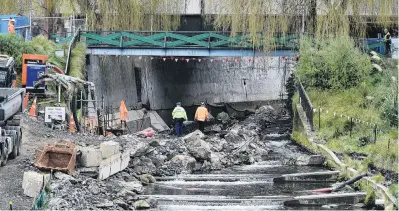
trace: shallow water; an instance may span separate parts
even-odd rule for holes
[[[329,187],[333,184],[327,182],[315,183],[304,182],[288,183],[273,183],[273,178],[286,174],[314,172],[319,171],[329,171],[321,167],[299,166],[294,166],[284,165],[283,160],[289,158],[296,158],[302,154],[301,150],[289,140],[281,140],[277,141],[269,141],[268,145],[271,152],[266,160],[252,165],[239,166],[235,166],[225,169],[208,173],[181,175],[161,178],[154,184],[147,187],[144,194],[149,195],[154,198],[158,199],[158,206],[157,210],[293,210],[316,210],[323,209],[319,206],[285,207],[283,202],[296,196],[312,194],[311,190],[321,188]],[[334,209],[353,209],[348,206],[342,206]]]

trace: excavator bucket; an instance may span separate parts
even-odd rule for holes
[[[59,171],[67,173],[71,175],[75,175],[76,157],[77,152],[75,144],[68,142],[59,142],[54,145],[49,145],[44,147],[42,151],[38,153],[38,155],[34,164],[38,168],[44,170],[48,170]]]

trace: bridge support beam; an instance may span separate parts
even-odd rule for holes
[[[292,56],[296,54],[296,51],[290,50],[278,50],[267,52],[256,51],[248,50],[226,49],[192,49],[188,48],[180,49],[122,49],[100,48],[88,48],[85,54],[94,55],[112,55],[135,56],[166,56],[197,57],[214,57],[223,56],[234,57],[249,56],[247,57],[256,56]]]

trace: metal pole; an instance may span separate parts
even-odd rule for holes
[[[377,139],[377,125],[375,125],[374,130],[374,143],[376,143]]]
[[[61,102],[61,84],[59,84],[58,87],[58,106],[62,105],[60,104]]]
[[[319,107],[318,117],[318,121],[319,131],[321,127],[321,118],[320,120],[321,114],[321,108]]]
[[[353,123],[353,119],[351,116],[350,121],[350,137],[352,137],[352,131]]]

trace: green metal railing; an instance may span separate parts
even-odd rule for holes
[[[161,31],[157,32],[139,31],[135,32],[121,31],[82,31],[80,34],[80,39],[86,43],[88,47],[128,48],[210,48],[234,48],[245,49],[260,48],[266,44],[275,46],[279,48],[290,49],[296,49],[298,46],[298,36],[295,34],[291,34],[278,36],[268,43],[262,42],[262,34],[258,35],[256,43],[252,42],[252,38],[247,34],[241,34],[239,33],[235,36],[230,36],[230,32],[185,32],[181,31],[177,32],[165,32]],[[52,37],[60,44],[71,41],[70,37],[65,38],[55,35]]]

